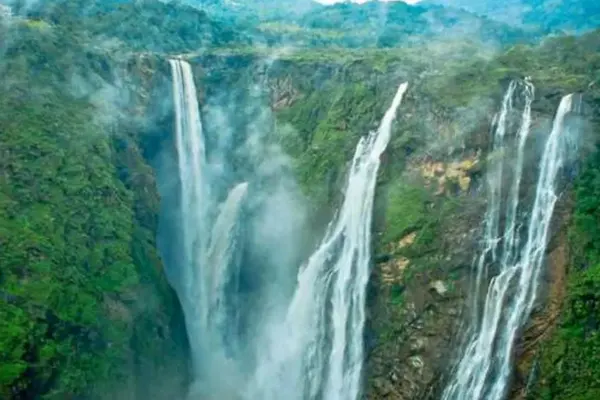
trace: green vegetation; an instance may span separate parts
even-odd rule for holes
[[[466,106],[474,99],[488,97],[491,92],[499,96],[502,89],[499,84],[507,78],[530,76],[543,94],[557,88],[563,92],[586,91],[589,85],[600,79],[600,31],[595,31],[578,38],[570,37],[549,39],[539,46],[529,46],[521,45],[515,46],[489,61],[477,60],[451,72],[449,77],[456,85],[448,85],[449,75],[437,75],[426,82],[423,91],[431,95],[438,95],[441,103],[448,107]],[[542,98],[534,106],[541,108],[553,107]]]
[[[495,0],[425,0],[424,3],[434,3],[463,8],[480,14],[489,16],[497,20],[531,29],[540,29],[546,32],[566,31],[571,32],[579,32],[597,28],[600,24],[599,12],[600,6],[596,0],[580,0],[576,1],[564,0],[508,0],[500,2]]]
[[[244,20],[246,30],[212,20],[209,13],[170,1],[64,1],[42,2],[24,12],[25,18],[0,27],[0,248],[0,398],[36,398],[47,399],[117,397],[119,391],[132,385],[138,398],[156,398],[151,381],[172,369],[180,382],[186,378],[185,336],[179,306],[165,279],[155,241],[158,204],[153,172],[140,152],[144,139],[143,120],[148,93],[140,82],[165,72],[156,67],[167,55],[185,53],[199,70],[202,63],[203,94],[255,83],[257,66],[289,43],[303,48],[281,53],[268,69],[269,79],[288,79],[290,102],[276,109],[276,139],[292,158],[299,181],[315,208],[329,212],[337,205],[350,158],[360,137],[375,129],[400,82],[411,81],[387,152],[383,155],[375,230],[382,232],[374,246],[379,251],[416,231],[415,244],[394,253],[411,259],[405,278],[418,277],[424,282],[447,277],[445,255],[465,210],[474,204],[465,196],[436,196],[418,180],[408,180],[405,167],[417,164],[424,153],[456,160],[473,148],[484,148],[489,123],[485,106],[500,97],[506,79],[530,74],[537,87],[536,116],[551,116],[560,95],[573,90],[592,93],[597,108],[600,74],[600,30],[579,38],[567,37],[548,39],[539,45],[513,43],[530,42],[537,36],[462,12],[394,3],[385,7],[379,4],[316,7],[304,15],[270,16],[268,22],[253,15]],[[598,354],[600,271],[600,158],[591,162],[578,182],[572,240],[575,252],[563,322],[544,353],[538,398],[585,400],[599,397],[597,387],[600,365],[590,354]],[[394,281],[388,297],[395,310],[379,336],[394,341],[402,314],[404,286]],[[481,42],[511,47],[497,55]],[[106,110],[105,89],[120,101]],[[150,52],[156,64],[142,66],[135,63]],[[239,126],[254,116],[243,116]]]
[[[315,7],[297,18],[279,19],[260,25],[259,30],[269,44],[293,44],[309,47],[334,46],[352,48],[383,48],[420,46],[428,41],[444,39],[459,40],[474,40],[480,43],[502,46],[521,41],[533,41],[536,36],[528,32],[463,11],[447,9],[435,6],[431,7],[411,6],[403,2],[396,2],[385,4],[378,2],[369,2],[361,5],[346,3],[342,3],[327,7]]]
[[[553,336],[545,345],[542,353],[541,372],[537,386],[532,394],[532,398],[562,400],[592,400],[600,397],[600,358],[595,355],[600,354],[600,153],[596,153],[586,166],[577,182],[575,190],[575,207],[571,232],[572,263],[569,275],[568,289],[560,324]]]
[[[422,185],[410,185],[402,181],[396,181],[389,189],[388,193],[386,219],[384,234],[380,240],[383,243],[388,243],[399,240],[402,236],[412,231],[423,227],[428,218],[428,213],[427,206],[432,202],[432,196],[430,191]]]
[[[103,47],[108,51],[118,51],[129,53],[133,51],[163,52],[185,52],[207,47],[249,43],[249,39],[240,33],[226,25],[216,23],[208,17],[206,13],[200,10],[174,2],[144,1],[59,0],[35,2],[25,13],[28,18],[37,21],[45,21],[70,31],[71,35],[76,35],[89,40],[94,47]]]
[[[52,386],[54,395],[74,393],[98,379],[108,378],[113,371],[108,366],[126,363],[127,329],[127,315],[119,315],[108,325],[110,301],[123,308],[121,296],[134,290],[139,280],[129,249],[133,227],[132,198],[115,176],[110,157],[110,149],[98,128],[89,125],[90,115],[85,106],[58,98],[61,105],[32,103],[2,104],[2,109],[22,110],[18,113],[3,114],[0,123],[3,127],[1,146],[7,166],[1,184],[3,203],[1,230],[3,252],[2,263],[2,292],[9,300],[2,319],[4,328],[2,342],[19,340],[19,346],[2,347],[13,350],[2,363],[2,387],[14,389]],[[60,123],[61,131],[52,129]]]
[[[139,380],[167,367],[183,370],[185,341],[176,299],[165,281],[154,240],[158,202],[152,172],[142,159],[128,127],[114,115],[98,115],[106,111],[94,96],[109,82],[96,79],[107,75],[106,67],[110,62],[105,55],[94,53],[57,27],[40,32],[38,23],[27,23],[13,27],[0,68],[4,79],[0,87],[0,398],[61,399],[82,396],[97,398],[100,394],[114,398],[128,389],[144,394],[150,385]]]

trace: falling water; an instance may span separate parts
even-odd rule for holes
[[[372,211],[376,180],[381,155],[386,148],[391,136],[392,123],[407,87],[405,82],[399,88],[377,131],[373,132],[359,141],[351,166],[343,204],[335,220],[331,223],[323,241],[299,273],[298,284],[290,306],[284,326],[271,337],[270,349],[265,349],[265,359],[259,365],[256,378],[256,387],[250,389],[248,399],[280,399],[283,391],[289,399],[355,400],[359,395],[363,357],[363,330],[365,319],[365,297],[369,273]]]
[[[206,283],[207,293],[203,299],[207,302],[207,327],[215,329],[219,333],[218,340],[224,342],[212,344],[224,347],[235,347],[232,338],[227,338],[232,330],[231,322],[237,320],[238,308],[234,302],[235,296],[227,296],[228,293],[237,293],[236,285],[239,281],[240,267],[240,253],[238,249],[238,240],[240,232],[240,215],[243,202],[248,190],[248,183],[244,182],[234,186],[223,204],[212,230],[210,243],[205,264],[203,268],[203,279]]]
[[[200,372],[200,366],[210,364],[214,370],[217,363],[226,363],[227,355],[236,345],[230,336],[237,319],[237,313],[234,296],[228,296],[239,280],[239,253],[237,247],[240,213],[248,188],[248,183],[241,183],[231,189],[226,199],[220,207],[215,222],[211,218],[216,201],[211,193],[209,168],[206,159],[204,138],[196,95],[196,89],[190,64],[182,60],[170,60],[172,72],[175,116],[176,145],[180,186],[180,211],[179,228],[182,232],[182,256],[178,266],[177,280],[174,284],[183,307],[196,374]]]
[[[572,110],[572,96],[568,95],[562,99],[557,111],[551,132],[547,140],[540,165],[540,173],[536,189],[536,195],[530,216],[525,243],[519,251],[519,231],[516,223],[519,204],[519,189],[523,168],[524,149],[531,121],[531,104],[533,97],[533,86],[526,80],[524,84],[525,104],[520,128],[517,135],[517,159],[507,200],[503,236],[497,237],[500,206],[496,203],[489,202],[485,223],[484,249],[478,263],[477,279],[485,279],[485,272],[480,271],[490,263],[496,263],[499,273],[490,280],[481,317],[476,320],[475,331],[469,341],[452,380],[443,394],[443,400],[502,400],[506,394],[511,368],[511,356],[517,332],[526,322],[534,305],[548,239],[548,234],[557,196],[555,192],[556,181],[560,170],[573,150],[572,141],[565,126],[565,115]],[[495,188],[494,195],[500,196],[502,181],[491,182],[502,175],[496,171],[504,166],[500,165],[492,165],[490,183]],[[494,151],[504,152],[508,147],[504,142],[497,139],[499,129],[506,129],[497,126],[495,132]],[[505,96],[501,113],[507,113],[509,105]],[[500,255],[494,254],[500,241],[502,245]],[[507,93],[513,95],[515,87],[512,83]],[[499,116],[497,123],[506,124],[506,120]]]
[[[487,277],[487,266],[486,261],[490,258],[495,261],[496,257],[499,232],[501,193],[501,185],[503,173],[502,164],[502,158],[504,150],[504,142],[507,126],[507,119],[512,110],[512,101],[516,87],[516,82],[512,81],[503,99],[500,113],[494,117],[493,125],[493,153],[487,177],[488,199],[488,205],[485,216],[484,228],[483,251],[481,252],[477,261],[477,275],[475,281],[475,288],[472,307],[473,313],[473,320],[476,322],[479,316],[477,309],[477,301],[481,292],[481,283],[486,281]]]
[[[249,389],[243,392],[239,386],[229,393],[238,392],[250,399],[279,399],[283,390],[293,399],[355,400],[359,396],[363,357],[363,328],[365,321],[365,301],[370,265],[371,225],[375,186],[381,156],[390,141],[392,124],[408,84],[401,84],[377,131],[360,140],[351,164],[344,202],[321,244],[298,274],[298,283],[285,318],[271,321],[277,328],[264,338],[267,350],[256,345],[257,362],[254,377],[248,383]],[[191,391],[195,396],[202,396],[204,381],[209,385],[222,374],[241,378],[235,340],[232,335],[240,307],[235,301],[239,283],[240,265],[239,237],[241,209],[248,190],[248,183],[242,183],[232,188],[219,211],[212,210],[217,203],[210,190],[211,184],[210,166],[206,161],[204,140],[191,68],[184,60],[171,60],[175,109],[176,142],[180,183],[180,228],[182,232],[182,261],[180,267],[179,281],[175,284],[184,309],[197,377]],[[215,389],[222,395],[226,387],[217,382]]]
[[[519,192],[523,169],[525,146],[529,135],[531,122],[531,108],[535,92],[534,86],[529,80],[525,80],[523,90],[525,98],[525,104],[521,118],[521,125],[517,133],[518,146],[513,181],[510,190],[506,212],[506,217],[503,241],[501,265],[508,265],[515,262],[516,253],[518,245],[517,227],[517,213],[519,202]]]
[[[206,313],[197,302],[201,295],[200,285],[200,261],[206,245],[205,238],[202,234],[206,218],[206,211],[204,202],[207,197],[207,186],[203,175],[206,165],[204,139],[196,94],[196,89],[190,65],[182,60],[169,60],[172,72],[173,97],[175,108],[175,122],[176,146],[178,158],[178,167],[181,191],[180,196],[180,208],[181,214],[180,223],[183,252],[181,259],[182,266],[178,266],[179,278],[175,284],[184,310],[187,327],[194,364],[198,363],[201,350],[199,344],[193,338],[202,337]]]

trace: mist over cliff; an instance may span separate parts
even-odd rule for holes
[[[0,0],[0,363],[0,397],[8,399],[280,399],[349,400],[366,399],[594,399],[600,396],[598,356],[600,225],[598,135],[600,111],[600,11],[595,1],[505,1],[340,2],[330,5],[310,1]]]

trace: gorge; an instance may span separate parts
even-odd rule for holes
[[[576,33],[559,29],[579,24],[579,6],[546,7],[535,19],[525,7],[520,26],[498,17],[505,9],[480,7],[477,14],[428,2],[319,5],[308,2],[226,4],[221,2],[101,1],[2,1],[0,20],[0,174],[0,399],[318,399],[327,400],[490,399],[591,400],[600,397],[599,359],[600,161],[598,154],[600,39],[592,14]]]

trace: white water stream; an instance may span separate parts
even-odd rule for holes
[[[443,393],[443,400],[501,400],[505,398],[512,368],[512,356],[515,340],[519,331],[527,321],[533,308],[540,280],[552,217],[557,199],[556,182],[560,171],[573,149],[569,131],[565,126],[565,115],[572,110],[572,95],[565,96],[560,103],[539,166],[539,173],[535,199],[532,205],[526,231],[521,234],[518,222],[518,212],[520,207],[519,192],[523,169],[525,147],[531,124],[531,105],[534,95],[534,87],[529,81],[518,83],[512,82],[505,96],[501,110],[495,121],[493,158],[488,177],[488,205],[484,225],[484,247],[476,264],[477,269],[476,294],[480,293],[482,286],[486,284],[489,268],[493,266],[497,273],[491,280],[487,288],[483,310],[474,309],[473,329],[468,343],[451,381]],[[512,99],[518,86],[522,86],[525,103],[516,140],[516,160],[505,160],[511,144],[505,140],[507,129],[507,116],[512,108]],[[505,202],[502,236],[500,232],[503,174],[508,165],[513,165],[512,179]]]
[[[183,253],[179,270],[179,281],[175,284],[184,311],[194,366],[197,370],[202,363],[221,362],[225,357],[229,327],[236,312],[227,297],[228,286],[239,278],[239,265],[235,250],[239,216],[248,188],[248,183],[240,183],[232,188],[222,205],[215,221],[210,220],[211,208],[217,203],[211,193],[206,159],[205,140],[200,117],[195,85],[191,67],[186,61],[175,59],[170,61],[173,83],[173,96],[175,108],[175,128],[180,188],[180,212],[179,227],[181,231]]]
[[[253,383],[249,389],[247,399],[281,399],[284,392],[286,399],[356,400],[360,394],[363,359],[363,331],[365,320],[365,299],[371,260],[371,223],[376,180],[381,156],[390,140],[392,124],[407,87],[405,82],[399,88],[377,131],[359,140],[351,166],[343,203],[338,215],[330,225],[324,239],[298,275],[298,285],[283,325],[274,327],[263,352],[264,358],[259,363]]]

